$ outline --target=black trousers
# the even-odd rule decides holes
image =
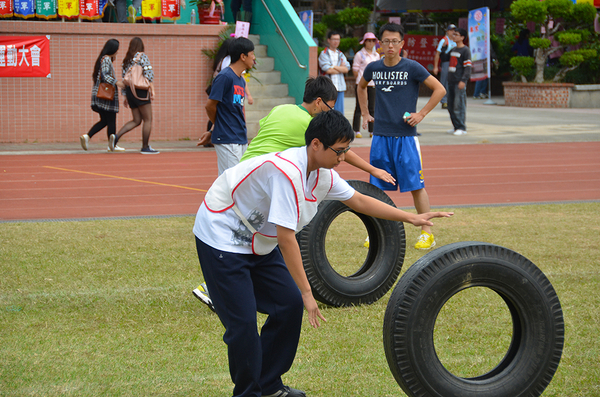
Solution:
[[[116,119],[117,113],[104,111],[96,108],[94,111],[98,113],[100,117],[100,121],[95,124],[89,131],[87,135],[91,138],[91,137],[104,128],[107,127],[107,137],[110,138],[110,135],[116,133]]]

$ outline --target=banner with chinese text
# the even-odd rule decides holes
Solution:
[[[97,19],[100,17],[98,0],[79,0],[80,14],[80,18],[85,19],[92,20]]]
[[[14,15],[18,17],[26,19],[30,18],[35,17],[34,0],[15,0],[14,5]]]
[[[58,0],[58,13],[60,17],[69,18],[75,18],[79,16],[79,0]]]
[[[50,77],[50,52],[49,37],[45,36],[0,36],[0,77]]]
[[[490,33],[489,10],[487,6],[469,11],[468,22],[469,46],[471,53],[472,66],[471,77],[471,81],[483,80],[491,76],[490,57]]]
[[[8,18],[13,16],[13,11],[12,0],[0,0],[0,18]]]
[[[171,20],[176,20],[180,18],[180,9],[179,0],[162,0],[162,17],[167,18]]]
[[[57,5],[56,0],[36,0],[36,16],[40,18],[49,19],[57,17]]]
[[[411,35],[407,34],[404,38],[405,43],[403,49],[407,50],[407,58],[411,59],[416,61],[426,68],[429,72],[433,72],[434,60],[437,46],[439,42],[444,36],[418,35]]]
[[[161,16],[161,0],[143,0],[141,8],[142,18],[147,19],[159,19]]]

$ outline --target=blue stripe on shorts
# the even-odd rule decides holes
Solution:
[[[370,163],[375,167],[383,169],[390,173],[396,180],[396,184],[388,183],[372,176],[370,178],[370,183],[378,187],[383,190],[394,191],[399,188],[401,192],[415,191],[425,187],[422,166],[422,159],[418,137],[414,136],[407,136],[395,137],[374,135],[371,142]]]

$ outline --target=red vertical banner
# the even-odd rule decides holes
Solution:
[[[97,19],[100,17],[99,8],[99,4],[98,0],[79,0],[79,4],[80,14],[81,18],[91,20]]]
[[[50,53],[49,36],[0,36],[0,77],[51,77],[50,73]]]
[[[13,16],[13,7],[12,0],[0,0],[0,18],[8,18]]]
[[[162,17],[167,18],[172,20],[176,20],[180,18],[180,11],[179,0],[162,0]]]
[[[407,56],[408,58],[416,61],[426,68],[430,72],[433,70],[435,53],[439,42],[444,36],[418,35],[411,35],[407,34],[404,38],[405,43],[403,49],[407,50]]]

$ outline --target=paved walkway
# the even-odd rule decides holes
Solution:
[[[468,99],[467,112],[468,135],[458,137],[445,133],[451,126],[448,112],[439,105],[430,113],[418,127],[418,131],[422,134],[420,138],[421,145],[490,144],[508,143],[583,142],[600,141],[600,109],[545,109],[506,107],[502,97],[491,98],[497,105],[486,105],[484,100]],[[51,154],[82,153],[78,138],[74,136],[72,142],[64,143],[32,143],[0,144],[0,155],[13,154]],[[194,141],[152,141],[153,147],[163,152],[182,151],[213,150],[197,148]],[[352,120],[355,103],[355,98],[345,98],[346,117]],[[106,143],[102,140],[93,140],[90,145],[93,152],[106,152]],[[366,138],[356,139],[352,146],[370,146],[369,134],[362,134]],[[128,149],[139,150],[139,142],[123,142],[122,145]],[[422,108],[428,98],[420,98],[417,109]]]

